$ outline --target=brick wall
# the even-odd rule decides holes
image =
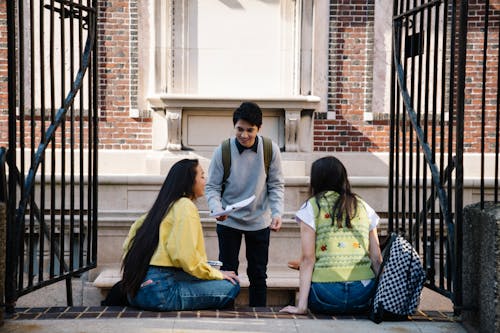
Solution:
[[[137,84],[138,80],[137,55],[137,32],[138,28],[137,11],[137,2],[133,0],[110,1],[98,1],[99,9],[99,72],[100,110],[101,114],[100,123],[100,147],[106,149],[151,149],[151,119],[137,118],[132,118],[128,115],[130,110],[137,107]]]
[[[374,15],[374,0],[337,0],[330,3],[330,24],[329,79],[328,110],[315,114],[314,133],[314,150],[355,152],[362,151],[387,151],[389,147],[389,122],[379,117],[370,122],[364,121],[364,112],[371,112],[372,90]],[[136,0],[99,0],[99,42],[100,148],[111,149],[151,149],[151,118],[130,118],[129,111],[137,108],[138,75],[138,9]],[[481,112],[482,52],[484,45],[484,30],[478,17],[482,17],[485,9],[484,1],[469,1],[472,16],[469,25],[469,37],[466,108],[467,113],[465,146],[466,152],[477,151],[481,149],[478,138],[481,132],[479,116]],[[487,104],[486,150],[490,152],[493,148],[497,85],[498,37],[499,0],[491,1],[490,28],[488,32],[488,63],[486,76],[489,87],[485,96]],[[7,145],[7,48],[5,0],[0,0],[0,145]]]
[[[495,152],[495,136],[497,132],[496,127],[497,96],[499,48],[500,6],[500,0],[490,1],[488,29],[484,29],[484,17],[486,10],[486,1],[476,0],[469,2],[469,14],[467,59],[466,82],[465,113],[465,126],[467,135],[464,136],[464,151],[469,152],[481,152],[481,139],[483,130],[481,126],[482,112],[482,100],[484,97],[486,104],[484,109],[485,125],[484,131],[485,135],[484,148],[486,152]],[[486,71],[483,71],[484,51],[486,49]],[[486,88],[483,96],[483,73],[486,80]]]
[[[331,1],[330,7],[329,56],[329,78],[328,113],[317,113],[314,125],[314,151],[338,151],[349,152],[372,151],[388,151],[388,121],[378,121],[374,123],[364,122],[364,113],[371,110],[373,59],[374,22],[374,1],[358,0]]]

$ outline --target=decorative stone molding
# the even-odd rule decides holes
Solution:
[[[235,15],[241,15],[236,9],[221,5],[207,6],[205,2],[148,0],[138,3],[140,16],[139,42],[141,53],[139,66],[143,71],[139,100],[140,108],[152,110],[152,146],[154,150],[168,150],[173,151],[192,148],[199,151],[212,149],[219,136],[229,136],[231,127],[225,130],[231,112],[244,100],[256,101],[263,109],[265,118],[262,135],[271,134],[282,150],[294,152],[309,152],[313,150],[312,130],[314,111],[326,111],[327,100],[329,5],[327,1],[312,2],[300,0],[280,0],[261,8],[254,2],[247,0],[242,2],[252,9],[253,16],[260,10],[265,17],[275,17],[272,34],[276,41],[263,58],[252,57],[252,66],[244,66],[248,75],[247,80],[239,80],[237,84],[221,76],[207,75],[206,71],[199,71],[200,68],[210,68],[210,58],[199,51],[204,49],[199,38],[204,37],[205,43],[207,30],[198,31],[199,24],[206,24],[208,18],[231,22],[226,14],[232,9]],[[235,56],[228,51],[240,42],[239,35],[266,36],[272,32],[260,29],[258,33],[251,25],[240,25],[237,33],[228,35],[232,38],[217,46],[223,56]],[[264,38],[253,40],[254,46],[246,51],[238,49],[246,57],[256,50],[268,47]],[[262,71],[275,62],[274,71],[261,73],[254,68]],[[200,123],[204,124],[210,133],[192,130],[201,128]],[[226,66],[223,71],[231,71],[232,66]],[[214,64],[220,66],[220,56]],[[203,134],[208,139],[201,143]],[[258,98],[242,98],[243,95]],[[269,76],[264,81],[261,76]],[[235,64],[237,70],[242,69]]]
[[[178,107],[172,108],[167,106],[166,110],[167,124],[167,134],[168,136],[167,149],[175,151],[181,150],[181,126],[182,112],[182,108]]]
[[[181,129],[182,125],[183,110],[188,109],[202,110],[209,113],[213,110],[225,110],[232,113],[243,101],[254,101],[264,110],[282,110],[284,117],[284,150],[291,152],[303,151],[308,152],[312,150],[312,138],[308,136],[300,136],[301,130],[308,134],[312,125],[312,115],[319,105],[320,98],[315,96],[302,96],[267,98],[245,98],[223,97],[211,97],[195,95],[161,94],[157,94],[147,99],[156,114],[153,118],[153,148],[159,150],[181,150],[183,145]]]
[[[153,150],[163,150],[167,149],[168,140],[167,136],[168,132],[168,125],[166,116],[165,109],[153,109],[151,113],[152,115],[152,146]]]
[[[299,151],[298,146],[298,134],[300,130],[300,125],[301,109],[285,109],[285,145],[286,151],[291,152],[295,152]]]

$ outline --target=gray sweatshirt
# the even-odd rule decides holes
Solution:
[[[266,173],[264,164],[263,139],[259,136],[257,153],[247,148],[240,154],[235,143],[236,138],[232,137],[230,145],[231,149],[231,167],[229,176],[226,181],[226,186],[221,201],[221,192],[224,169],[222,159],[222,149],[220,144],[215,150],[208,170],[208,178],[205,189],[205,193],[210,211],[215,212],[220,211],[228,205],[233,204],[254,195],[256,196],[255,200],[249,205],[230,214],[226,220],[217,223],[240,230],[251,231],[264,229],[270,225],[272,217],[282,216],[283,212],[284,188],[284,177],[282,171],[280,149],[273,141],[273,152],[266,183]],[[269,208],[272,214],[269,215]]]

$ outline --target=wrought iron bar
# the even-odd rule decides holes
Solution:
[[[15,1],[7,1],[7,32],[8,36],[7,40],[8,50],[8,102],[9,106],[8,131],[9,150],[7,152],[7,162],[10,171],[15,165],[16,161],[16,143],[17,133],[16,120],[17,86],[16,39],[16,22],[15,18],[16,12],[16,5]],[[16,228],[15,221],[13,214],[7,214],[7,233],[6,256],[5,304],[7,313],[13,311],[16,287],[16,282],[15,277],[18,271],[17,262],[19,251],[17,245],[19,241],[18,228]],[[16,208],[17,197],[16,190],[16,181],[14,172],[9,172],[8,183],[8,199],[7,212],[14,212]]]
[[[398,228],[398,231],[406,235],[406,218],[407,214],[406,210],[407,206],[406,191],[407,186],[406,183],[408,177],[406,176],[407,170],[406,166],[407,158],[406,160],[407,152],[407,139],[406,118],[405,105],[403,102],[400,122],[397,126],[401,126],[401,172],[401,187],[404,191],[401,191],[401,224]],[[408,66],[408,57],[405,53],[403,66],[405,75],[405,82],[407,78],[406,74]],[[404,41],[408,40],[408,31],[410,27],[410,24],[404,25]],[[406,4],[405,8],[408,9],[410,6],[410,1],[406,0]],[[410,21],[407,17],[406,22]]]
[[[463,162],[463,152],[464,144],[463,135],[456,135],[456,151],[457,165],[455,177],[456,181],[455,190],[455,217],[456,229],[454,255],[455,262],[454,283],[454,301],[455,313],[458,314],[462,306],[462,243],[463,239],[462,235],[463,221],[463,181],[464,177]],[[460,11],[458,43],[459,43],[458,52],[457,91],[457,103],[456,108],[457,112],[456,123],[456,128],[457,134],[464,134],[464,116],[465,94],[465,75],[467,51],[468,0],[462,0],[460,3]]]
[[[436,212],[435,205],[431,205],[431,221],[430,236],[427,240],[429,244],[429,254],[428,256],[430,259],[427,264],[429,268],[429,272],[434,277],[436,272],[435,257],[435,246],[436,224]],[[436,141],[437,129],[437,94],[433,94],[432,101],[432,129],[431,133],[432,147],[432,162],[435,166],[437,164],[436,153],[436,149],[437,145]],[[435,51],[439,49],[439,9],[440,3],[431,9],[434,10],[434,43],[433,47]],[[433,89],[436,90],[438,85],[438,51],[434,52],[433,65]],[[440,169],[439,178],[439,184],[443,187],[442,178],[443,169]],[[435,200],[435,195],[436,191],[431,191],[431,197],[434,203]],[[431,283],[433,284],[436,282],[432,278]],[[441,122],[440,127],[445,126]],[[433,184],[433,188],[435,188],[435,184]],[[442,214],[442,209],[441,211],[440,217]],[[441,142],[443,139],[441,136]]]
[[[402,97],[405,104],[408,116],[416,132],[419,141],[425,156],[428,161],[432,161],[432,153],[428,146],[423,132],[417,121],[415,112],[411,104],[411,100],[404,80],[404,73],[398,56],[399,50],[398,42],[395,41],[394,46],[397,51],[395,53],[395,59],[396,73]],[[439,177],[439,172],[434,164],[429,164],[429,168],[431,169],[432,178],[438,189],[438,197],[446,219],[450,224],[451,222],[450,214],[445,208],[447,204],[447,197],[445,192],[440,184]]]
[[[7,190],[6,167],[5,169],[6,157],[6,151],[5,147],[0,147],[0,202],[4,202],[5,203],[8,201]]]
[[[70,178],[69,183],[70,193],[69,197],[70,203],[69,211],[68,213],[70,222],[69,231],[70,234],[69,239],[69,245],[70,249],[74,249],[75,237],[74,229],[75,225],[75,188],[74,190],[75,184],[75,116],[74,101],[69,109],[70,117]],[[74,73],[75,68],[74,59],[74,44],[73,41],[70,45],[70,73]],[[75,35],[74,30],[74,17],[70,16],[70,36],[72,37]],[[73,271],[75,267],[74,255],[70,255],[69,262],[69,270]],[[76,10],[72,1],[70,7],[70,12]]]
[[[425,163],[421,163],[421,151],[417,143],[416,152],[416,168],[415,173],[417,176],[415,181],[416,183],[415,199],[416,201],[415,209],[416,213],[415,220],[418,224],[420,220],[420,207],[421,193],[420,189],[421,179],[420,175],[422,166],[425,168]],[[418,84],[417,109],[417,122],[420,123],[422,115],[422,98],[423,100],[422,84]],[[423,37],[424,31],[424,18],[425,11],[419,11],[419,32]],[[419,62],[418,67],[419,69],[418,82],[423,82],[422,74],[423,62],[424,56],[419,56]],[[414,237],[415,244],[415,248],[420,250],[420,237]]]
[[[430,67],[431,33],[431,11],[432,7],[429,7],[426,11],[426,44],[425,48],[427,51],[425,57],[425,76],[424,80],[425,92],[424,96],[423,135],[424,141],[419,144],[424,146],[429,149],[429,134],[428,132],[429,122],[430,76]],[[433,163],[432,157],[433,155],[431,150],[430,156],[426,156],[423,164],[422,199],[427,198],[428,183],[427,172],[427,168],[426,166]],[[423,238],[424,244],[422,244],[423,250],[424,265],[428,264],[428,260],[429,255],[428,253],[429,247],[427,243],[429,238],[428,231],[428,219],[426,214],[426,218],[423,221]],[[429,266],[425,268],[429,271]],[[420,129],[420,123],[417,123]]]
[[[35,228],[35,219],[32,206],[33,208],[35,205],[35,190],[34,188],[30,198],[29,206],[31,207],[29,214],[29,229],[28,260],[29,264],[28,269],[28,286],[33,286],[35,274],[34,272],[35,252],[35,239],[36,235]],[[30,86],[30,91],[35,91],[35,29],[33,29],[35,22],[33,0],[30,0],[29,5],[30,38],[30,71],[31,75]],[[36,106],[35,99],[32,95],[30,101],[30,138],[31,136],[30,145],[30,162],[33,161],[33,156],[35,149],[36,134],[35,131],[36,126],[35,115],[35,110]],[[24,183],[23,179],[22,183]]]
[[[82,170],[84,170],[84,154],[83,149],[79,149],[79,171],[80,169],[79,178],[79,207],[84,207],[84,176]],[[79,215],[79,249],[80,253],[79,258],[79,262],[80,266],[84,261],[83,256],[84,241],[82,236],[85,232],[84,223],[84,217],[83,212],[80,208]],[[80,127],[79,136],[80,142],[84,142],[84,123],[82,113],[83,108],[84,110],[84,98],[85,92],[80,90],[79,99],[80,114],[79,121],[79,129]],[[83,54],[84,45],[83,40],[83,34],[80,28],[78,39],[79,53]],[[83,19],[81,14],[78,19],[80,25],[82,25]],[[82,0],[79,0],[79,11],[81,12]],[[81,56],[79,60],[81,65],[82,61]]]
[[[485,175],[485,137],[486,133],[485,131],[486,109],[485,111],[486,103],[486,91],[487,89],[486,84],[487,66],[488,38],[488,34],[489,28],[488,24],[489,20],[489,0],[485,0],[485,16],[484,25],[483,32],[484,30],[483,45],[482,74],[481,109],[481,120],[482,118],[481,127],[481,164],[480,195],[480,205],[481,209],[484,209],[485,195],[485,185],[484,181]]]
[[[450,33],[450,65],[449,94],[448,111],[450,124],[454,122],[455,114],[454,104],[455,98],[455,77],[454,73],[456,72],[456,37],[457,39],[456,31],[457,13],[456,1],[451,1],[451,17],[452,27]],[[454,132],[453,131],[454,127],[450,125],[448,128],[448,151],[450,152],[448,155],[448,166],[452,163],[453,141]],[[452,254],[449,259],[451,264],[447,266],[447,272],[448,276],[453,276],[455,267],[454,264],[454,257]],[[450,238],[450,240],[447,244],[452,248],[447,253],[454,253],[455,249],[454,246],[454,238]],[[451,174],[448,180],[447,193],[453,193]],[[452,201],[453,197],[450,194],[448,204],[448,211],[452,211],[453,206]],[[447,279],[447,290],[452,290],[452,279]]]
[[[45,263],[44,264],[45,238],[40,235],[39,258],[38,262],[39,264],[38,281],[44,281],[43,275]],[[45,163],[42,163],[41,167],[40,188],[40,208],[41,212],[45,212],[45,178],[46,172]],[[40,95],[41,111],[41,116],[40,120],[41,126],[41,142],[44,142],[46,135],[45,136],[46,126],[45,120],[46,106],[45,95],[44,93]],[[41,68],[45,68],[45,41],[42,33],[40,33],[40,58]],[[40,22],[39,31],[44,31],[45,20],[44,19],[44,11],[41,5],[39,9],[40,13]],[[43,69],[40,73],[40,91],[44,91],[46,81],[45,78],[45,72]],[[40,214],[39,223],[45,228],[45,214]],[[31,166],[36,162],[36,150],[34,149],[32,152]],[[41,160],[45,160],[45,150],[41,154]]]
[[[98,102],[95,98],[93,105],[93,119],[92,123],[93,129],[92,146],[94,147],[93,152],[93,165],[92,194],[93,192],[92,200],[92,221],[93,225],[92,232],[92,250],[91,255],[92,259],[91,264],[96,266],[98,244],[97,240],[98,232],[98,213],[97,209],[98,205],[98,151],[97,149],[99,141],[99,125],[99,107]],[[99,58],[98,53],[97,40],[93,46],[93,78],[94,78],[92,87],[93,95],[97,98],[99,89],[98,70]],[[92,5],[97,8],[97,0],[92,0]],[[99,39],[97,35],[95,39]]]
[[[440,152],[441,150],[440,158],[441,182],[445,185],[447,181],[451,181],[451,172],[447,173],[447,170],[454,168],[454,163],[448,163],[445,168],[445,127],[446,121],[445,117],[446,109],[445,111],[446,96],[445,92],[447,87],[446,86],[446,57],[443,55],[441,63],[441,91],[443,92],[441,95],[441,115],[440,122],[441,120],[440,133]],[[440,269],[439,280],[439,287],[444,289],[444,279],[445,273],[443,267],[445,267],[444,257],[443,253],[445,248],[444,245],[445,243],[444,232],[440,232],[439,239],[439,265]],[[445,0],[443,4],[443,26],[442,49],[446,51],[447,47],[448,11],[448,5],[447,0]],[[440,230],[444,230],[445,227],[442,215],[439,216],[439,226]],[[452,151],[448,151],[448,156],[453,156]],[[448,127],[452,124],[450,115],[448,115],[450,121]],[[450,137],[448,141],[452,141]],[[448,201],[452,201],[450,197]]]
[[[50,17],[49,61],[50,92],[50,120],[51,124],[54,124],[56,107],[55,88],[55,68],[54,59],[55,55],[54,38],[54,27],[55,23],[54,12],[55,14],[54,0],[51,0],[49,9],[50,11]],[[48,139],[51,147],[50,154],[50,234],[50,239],[52,240],[56,237],[55,204],[55,167],[56,161],[55,152],[56,144],[55,146],[56,139],[55,135]],[[49,275],[52,279],[55,275],[55,252],[57,248],[54,246],[54,242],[51,241],[49,263]],[[59,126],[60,121],[56,122]]]
[[[395,208],[395,200],[394,196],[395,188],[395,178],[398,176],[395,172],[395,158],[396,116],[398,104],[397,99],[400,94],[396,94],[395,71],[394,61],[391,61],[391,87],[390,98],[391,102],[390,109],[389,143],[390,154],[389,155],[389,180],[388,203],[389,208],[388,215],[388,225],[389,231],[394,230]],[[395,16],[398,11],[398,1],[393,1],[393,16]],[[391,55],[393,59],[395,50],[391,48]],[[398,31],[397,27],[395,27],[394,31]]]
[[[85,74],[92,80],[97,80],[96,68],[91,65],[97,58],[95,42],[97,13],[95,9],[68,1],[50,0],[50,35],[44,33],[45,26],[43,1],[39,1],[39,44],[35,45],[35,9],[34,0],[26,1],[9,1],[7,7],[9,66],[9,149],[6,153],[9,167],[9,182],[4,184],[10,186],[5,197],[9,197],[8,246],[8,258],[6,280],[7,292],[6,297],[7,311],[12,311],[17,297],[34,290],[63,279],[66,280],[68,305],[72,304],[71,277],[96,266],[96,250],[92,248],[93,253],[90,265],[85,266],[82,259],[76,269],[73,262],[68,265],[65,259],[65,234],[69,233],[70,243],[70,258],[73,258],[74,219],[69,222],[70,228],[68,232],[66,222],[66,139],[67,131],[65,127],[66,114],[70,108],[73,115],[73,105],[76,95],[82,90]],[[54,19],[55,3],[61,3],[60,13],[73,13],[76,9],[80,16],[70,15],[69,20],[78,19],[80,26],[79,40],[83,41],[82,28],[84,21],[88,31],[84,47],[82,41],[80,45],[81,55],[78,72],[74,73],[72,44],[70,49],[71,76],[76,75],[70,85],[71,90],[65,97],[61,94],[61,107],[56,109],[55,83],[60,77],[62,94],[67,87],[66,66],[66,32],[67,26],[62,20],[65,15],[61,15],[60,29],[61,37],[59,44],[61,50],[59,76],[55,71],[56,56]],[[90,170],[91,191],[89,205],[90,210],[89,231],[97,235],[97,230],[93,230],[97,225],[97,202],[95,197],[97,186],[97,169],[93,166]],[[51,153],[50,192],[50,225],[45,222],[45,152],[48,147],[52,147]],[[26,137],[25,132],[26,120],[25,113],[26,105],[25,96],[30,96],[31,112],[29,121],[31,142],[30,157],[31,165],[25,178],[26,169],[24,159]],[[56,131],[62,147],[59,161],[61,162],[60,207],[56,209],[55,203],[56,185],[55,173],[56,157]],[[35,152],[36,122],[35,86],[37,87],[35,67],[39,68],[40,106],[40,143]],[[49,274],[51,278],[44,281],[44,265],[45,257],[44,239],[48,239],[50,243]],[[50,114],[51,123],[46,130],[46,97],[44,90],[47,82],[50,86]],[[35,178],[39,167],[41,171],[40,184],[40,209],[35,201]],[[24,47],[29,47],[29,70],[25,71]],[[35,272],[34,261],[38,247],[38,282],[34,283]],[[16,167],[16,146],[19,142],[21,170]],[[97,138],[89,136],[89,146],[97,147]],[[31,73],[31,81],[25,86],[24,79],[26,72]],[[97,122],[88,121],[92,128],[91,136],[96,132]],[[30,33],[24,35],[24,21],[29,22]],[[21,189],[19,202],[17,207],[16,190],[17,185]],[[40,61],[35,65],[35,52],[39,49]],[[97,97],[97,91],[89,83],[89,91]],[[88,106],[97,110],[97,101],[93,100]],[[45,62],[45,52],[48,48],[49,55],[47,68]],[[94,159],[97,155],[97,149],[90,148]],[[24,5],[29,6],[29,15],[24,14]],[[45,39],[48,35],[51,41],[47,48]],[[19,136],[16,132],[16,121],[19,121]],[[78,211],[84,214],[83,201]],[[24,94],[25,88],[30,90],[32,95]],[[54,259],[58,261],[59,267],[55,270]],[[24,226],[29,213],[29,226]],[[69,26],[73,37],[73,22]],[[80,144],[81,152],[84,148],[83,139]],[[59,214],[61,218],[56,222],[55,214]],[[27,272],[27,287],[23,284]],[[83,118],[83,105],[79,118]],[[80,246],[79,257],[84,252]],[[70,211],[74,211],[74,205],[70,205]],[[40,227],[34,227],[37,219]],[[83,189],[83,178],[79,185]],[[26,258],[26,272],[23,266]],[[97,6],[97,2],[93,1],[92,6]],[[25,249],[23,238],[27,241]],[[48,79],[45,78],[48,67]],[[91,161],[89,165],[98,165]],[[74,181],[69,186],[74,187]],[[63,8],[63,4],[69,8]],[[15,73],[21,73],[19,77]]]
[[[54,118],[54,122],[49,127],[46,132],[44,140],[40,144],[35,155],[35,159],[30,168],[24,185],[27,193],[31,192],[34,185],[34,179],[38,168],[43,158],[43,155],[48,145],[52,140],[56,130],[61,123],[78,90],[81,88],[85,74],[89,65],[94,42],[94,33],[89,33],[89,37],[87,41],[83,55],[83,60],[82,65],[73,83],[72,89],[65,99],[62,107],[58,111]],[[21,200],[17,216],[22,216],[25,210],[27,201],[27,195]],[[93,23],[91,26],[93,32],[95,28]]]

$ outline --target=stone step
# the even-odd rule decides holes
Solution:
[[[272,266],[268,268],[268,276],[267,280],[268,292],[268,306],[283,306],[295,303],[299,288],[299,271],[290,269],[286,265],[282,266]],[[121,273],[119,268],[106,268],[96,278],[93,283],[93,287],[98,288],[101,292],[104,300],[111,287],[121,279]],[[248,292],[249,282],[246,273],[239,273],[241,291],[235,302],[236,305],[248,305]]]
[[[269,267],[267,283],[268,288],[279,289],[298,289],[299,283],[299,271],[285,267]],[[109,289],[117,282],[121,279],[121,273],[119,268],[106,268],[99,274],[93,282],[93,286],[106,290]],[[241,287],[246,288],[250,285],[246,273],[240,273],[239,275]]]

